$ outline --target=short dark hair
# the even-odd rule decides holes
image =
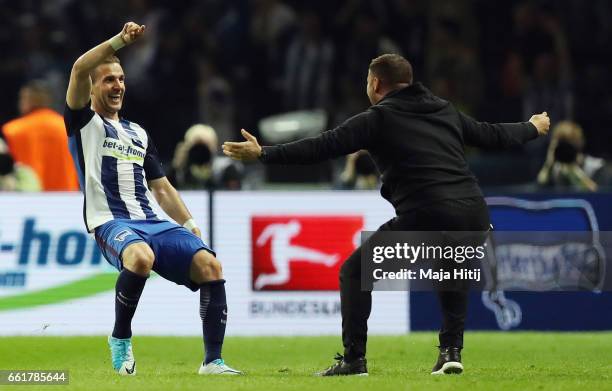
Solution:
[[[95,82],[95,77],[97,72],[97,68],[102,65],[115,63],[120,64],[120,61],[118,57],[114,55],[110,55],[104,59],[99,65],[90,72],[90,75],[92,82]]]
[[[384,54],[373,59],[370,64],[369,69],[372,74],[380,79],[384,83],[388,85],[394,85],[403,83],[412,84],[413,80],[413,71],[410,62],[400,55],[396,54]]]

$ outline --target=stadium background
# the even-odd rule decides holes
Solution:
[[[71,64],[80,53],[116,33],[127,19],[148,25],[145,41],[119,53],[126,74],[127,91],[123,114],[150,131],[170,170],[175,150],[188,128],[197,122],[213,125],[221,141],[239,138],[238,129],[245,127],[261,137],[292,139],[308,131],[299,127],[289,136],[265,132],[265,118],[285,113],[308,128],[308,113],[327,129],[367,107],[365,76],[370,59],[386,51],[399,51],[414,64],[415,78],[477,119],[495,122],[527,120],[531,113],[547,110],[554,126],[562,120],[573,120],[583,128],[586,142],[583,153],[606,160],[612,158],[612,101],[609,46],[612,41],[612,5],[607,1],[420,1],[416,0],[346,1],[119,1],[92,2],[58,1],[0,1],[0,45],[3,55],[0,72],[4,92],[0,97],[0,123],[17,117],[18,89],[31,79],[42,79],[53,89],[55,107],[60,113]],[[305,232],[317,232],[316,219],[339,227],[338,246],[344,246],[356,229],[349,223],[357,219],[365,229],[374,229],[393,214],[375,190],[349,190],[343,180],[344,158],[315,168],[269,169],[256,165],[240,167],[240,191],[212,190],[209,182],[182,194],[225,264],[231,313],[228,335],[339,334],[338,293],[330,290],[318,291],[321,273],[332,279],[336,270],[298,270],[309,288],[255,291],[253,269],[269,267],[269,256],[256,266],[256,219],[284,224],[297,218]],[[55,335],[106,334],[113,320],[112,290],[114,275],[83,231],[78,193],[0,194],[0,335]],[[494,223],[513,229],[537,226],[542,230],[612,230],[610,166],[602,166],[596,194],[569,186],[542,187],[535,180],[545,160],[548,138],[525,148],[491,155],[469,150],[469,160],[488,196],[508,197],[516,213],[497,215],[492,205]],[[594,292],[546,293],[507,293],[506,298],[520,308],[520,318],[509,323],[478,294],[474,294],[468,322],[468,329],[605,330],[612,329],[612,295]],[[135,334],[199,335],[195,297],[179,287],[154,279],[149,283],[134,323]],[[432,295],[378,292],[370,325],[373,334],[394,334],[438,328],[437,308]],[[320,249],[325,238],[315,234],[297,236],[298,244]],[[300,61],[304,42],[310,42],[316,55],[315,63]],[[549,208],[550,201],[563,203],[563,208]],[[531,208],[516,200],[532,200]]]

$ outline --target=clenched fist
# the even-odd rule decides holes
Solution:
[[[530,122],[535,126],[537,130],[539,135],[545,135],[548,133],[550,125],[550,119],[548,116],[547,112],[542,112],[544,113],[538,114],[532,115],[532,116],[529,121]]]
[[[143,35],[145,30],[145,25],[139,25],[133,22],[129,22],[124,25],[122,30],[119,34],[121,38],[122,38],[126,45],[128,45],[132,43]]]

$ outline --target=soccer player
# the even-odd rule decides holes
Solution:
[[[131,322],[151,269],[166,279],[200,293],[200,311],[205,349],[205,357],[198,374],[241,374],[225,364],[221,356],[227,318],[226,296],[221,266],[214,253],[201,239],[201,232],[175,189],[166,178],[154,145],[148,133],[140,126],[119,116],[126,89],[123,70],[114,52],[144,36],[145,27],[129,21],[119,34],[91,49],[78,58],[72,68],[67,94],[64,118],[69,138],[69,145],[79,176],[80,186],[84,194],[84,217],[87,230],[94,233],[97,243],[108,262],[120,271],[116,284],[114,329],[108,340],[114,370],[122,375],[132,375],[136,373],[131,340]],[[182,226],[159,218],[155,211],[155,201],[168,215]]]
[[[481,191],[465,160],[464,145],[468,144],[487,149],[501,149],[522,144],[548,132],[550,122],[546,113],[535,115],[527,122],[499,124],[478,122],[457,110],[452,104],[434,95],[420,83],[413,83],[412,66],[407,60],[397,54],[386,54],[372,60],[369,67],[366,92],[372,105],[369,109],[349,119],[339,126],[318,136],[280,145],[261,147],[256,138],[243,129],[244,142],[226,142],[223,146],[224,153],[234,159],[248,161],[257,159],[266,164],[306,164],[319,162],[365,149],[369,151],[382,175],[382,196],[393,204],[397,215],[381,226],[378,231],[488,231],[490,224],[488,210]],[[343,264],[340,271],[341,306],[344,355],[337,357],[338,362],[320,375],[367,375],[366,355],[367,322],[371,309],[371,292],[361,291],[361,274],[360,251],[359,247]],[[463,369],[460,353],[463,347],[463,336],[468,296],[467,291],[438,291],[442,311],[443,321],[439,336],[439,356],[431,374],[461,373]]]

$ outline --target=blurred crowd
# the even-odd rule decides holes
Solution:
[[[513,122],[528,119],[532,113],[547,111],[552,119],[553,134],[518,150],[492,156],[470,151],[470,165],[484,186],[531,184],[534,188],[545,187],[592,191],[612,185],[609,162],[612,157],[612,98],[609,48],[612,43],[612,3],[606,0],[506,1],[470,0],[186,0],[182,1],[128,0],[82,1],[72,0],[19,1],[0,0],[0,45],[5,56],[0,64],[0,77],[4,87],[0,115],[7,146],[0,145],[0,180],[28,167],[39,185],[27,189],[58,190],[46,184],[56,168],[45,171],[15,152],[26,148],[10,137],[9,121],[34,114],[62,113],[67,80],[72,63],[84,51],[117,33],[128,19],[147,25],[146,38],[119,54],[126,76],[127,93],[122,114],[146,128],[153,136],[172,181],[181,189],[209,188],[238,189],[276,180],[324,181],[337,188],[377,188],[377,173],[368,155],[360,152],[344,160],[280,178],[272,172],[231,163],[219,155],[219,143],[229,139],[239,139],[239,128],[247,128],[266,142],[264,125],[279,114],[323,113],[327,129],[368,107],[364,81],[370,59],[384,53],[401,53],[414,65],[415,78],[471,116],[490,122]],[[45,99],[23,109],[20,96],[29,90],[44,91]],[[60,190],[72,190],[77,186],[73,180]],[[16,190],[16,179],[6,180]]]

